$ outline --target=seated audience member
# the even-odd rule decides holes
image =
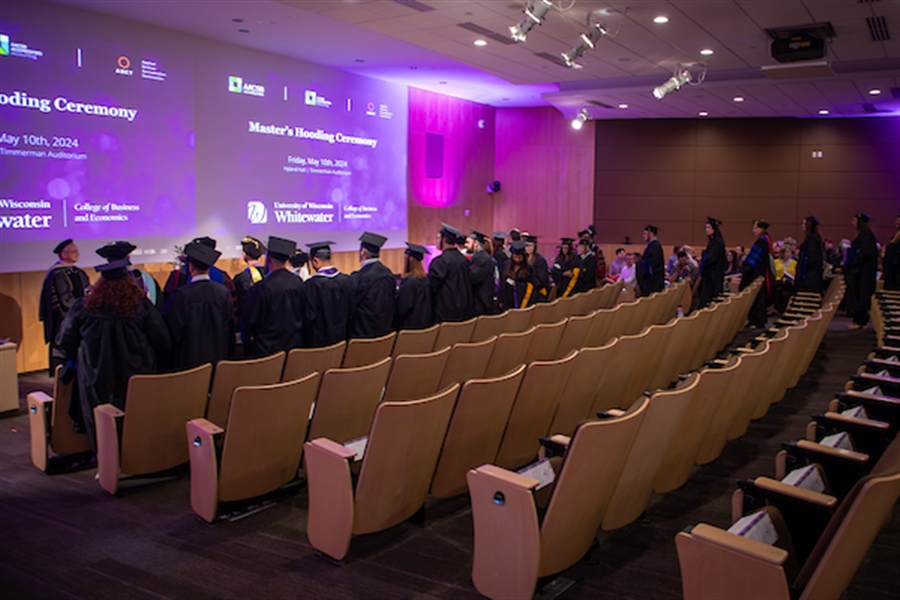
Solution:
[[[621,274],[622,269],[626,266],[626,251],[622,248],[617,248],[615,251],[616,258],[608,265],[608,275],[617,279]]]
[[[833,270],[842,266],[843,260],[843,254],[840,248],[836,247],[831,239],[825,239],[823,243],[824,251],[824,260],[830,267]]]
[[[607,266],[604,254],[602,248],[597,248],[595,255],[596,255],[596,274],[595,285],[602,285],[607,277]]]
[[[433,307],[430,284],[422,264],[425,254],[431,253],[423,246],[406,242],[404,277],[399,286],[395,300],[394,329],[425,329],[434,325]]]
[[[675,245],[673,248],[673,252],[667,260],[666,269],[666,273],[667,277],[671,277],[675,270],[678,260],[678,253],[681,251],[682,247],[681,245]]]
[[[525,250],[526,246],[525,241],[513,241],[510,245],[511,258],[508,269],[503,278],[501,289],[505,308],[519,309],[528,307],[535,303],[535,280],[531,267],[527,261]]]
[[[780,251],[776,251],[775,267],[776,271],[775,275],[774,296],[774,311],[778,313],[783,312],[791,296],[794,293],[797,261],[793,257],[793,246],[789,243],[783,243]]]
[[[728,276],[738,274],[740,273],[741,258],[736,250],[729,250],[726,254],[726,270],[725,275]]]
[[[699,262],[696,258],[695,253],[693,247],[688,245],[683,245],[682,250],[688,255],[688,259],[699,272]]]
[[[694,285],[699,273],[698,269],[691,261],[686,251],[683,249],[678,254],[678,260],[675,271],[669,278],[669,282],[673,284],[686,279],[690,281],[690,285]]]
[[[158,373],[159,358],[171,348],[169,332],[161,315],[129,273],[130,261],[126,258],[95,267],[102,278],[92,286],[87,296],[77,300],[70,309],[63,323],[56,343],[65,358],[66,368],[74,371],[78,381],[79,403],[70,404],[74,421],[83,425],[96,452],[96,443],[93,409],[101,404],[110,403],[124,411],[128,382],[132,375]]]
[[[191,279],[189,284],[177,290],[163,311],[163,316],[169,331],[172,344],[169,365],[176,370],[186,370],[208,363],[215,365],[221,360],[227,359],[232,353],[235,339],[234,332],[234,309],[231,295],[224,285],[213,281],[209,277],[209,269],[222,254],[200,243],[193,242],[184,247]]]
[[[618,280],[622,281],[626,284],[630,285],[634,285],[636,281],[636,260],[640,260],[640,255],[629,253],[625,253],[624,258],[625,263],[619,274]]]

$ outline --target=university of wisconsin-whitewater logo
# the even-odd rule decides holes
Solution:
[[[251,224],[263,224],[267,223],[268,215],[267,207],[263,202],[256,200],[248,201],[247,208],[248,219]]]

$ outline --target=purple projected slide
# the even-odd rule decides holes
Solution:
[[[85,37],[71,37],[29,26],[3,21],[0,25],[0,230],[5,254],[12,243],[43,242],[42,247],[65,238],[102,240],[191,235],[195,229],[193,86],[192,60],[164,50],[116,44]],[[94,245],[86,244],[83,253]]]
[[[345,248],[355,242],[360,230],[380,231],[391,238],[388,246],[401,247],[406,228],[407,96],[406,88],[318,66],[298,63],[297,68],[237,56],[203,55],[197,85],[198,103],[207,108],[197,113],[198,139],[198,204],[199,226],[212,232],[244,232],[260,236],[275,234],[307,243],[328,236]]]

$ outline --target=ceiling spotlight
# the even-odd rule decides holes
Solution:
[[[619,110],[620,109],[626,109],[628,108],[628,104],[622,103],[618,105]]]
[[[868,91],[869,95],[879,95],[881,94],[881,90],[877,88],[874,88]]]
[[[733,101],[739,103],[744,101],[744,98],[741,96],[737,96],[733,98]]]
[[[701,111],[697,114],[700,115],[698,116],[705,117],[709,115],[708,111]]]
[[[590,117],[586,108],[583,108],[571,123],[573,129],[579,130],[583,127],[584,123],[588,121]]]
[[[602,25],[596,24],[592,24],[587,32],[581,34],[575,45],[567,52],[561,55],[569,68],[581,69],[583,66],[575,62],[589,49],[593,49],[596,45],[597,41],[607,33],[606,29]]]
[[[677,90],[691,81],[691,73],[685,69],[673,75],[667,82],[653,89],[653,94],[656,99],[660,100],[669,93]]]
[[[829,110],[825,109],[820,109],[818,112],[819,115],[827,115],[829,114]]]
[[[710,56],[714,54],[714,50],[707,48],[700,50],[700,54],[704,56]]]
[[[482,39],[479,39],[474,41],[474,45],[479,46],[485,46],[487,45],[487,41]]]
[[[660,15],[662,16],[658,16],[653,19],[653,22],[657,24],[663,24],[668,23],[669,19],[665,16]]]
[[[537,0],[531,3],[525,8],[523,16],[516,25],[509,27],[511,35],[514,41],[519,42],[525,42],[528,32],[536,25],[540,24],[552,7],[551,0]]]

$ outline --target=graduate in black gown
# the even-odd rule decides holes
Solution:
[[[494,278],[495,270],[495,265],[491,256],[483,247],[487,240],[485,234],[474,230],[466,239],[466,250],[468,255],[470,276],[473,292],[473,311],[475,316],[488,315],[494,313],[496,283]]]
[[[234,288],[234,302],[237,316],[242,313],[245,303],[246,295],[250,288],[264,279],[267,273],[262,257],[268,250],[260,240],[247,235],[241,242],[243,259],[247,266],[233,278]]]
[[[597,261],[596,256],[592,249],[592,244],[590,239],[586,237],[581,237],[578,246],[578,257],[580,261],[580,271],[575,285],[574,292],[579,293],[587,292],[595,288],[597,284]]]
[[[208,363],[214,366],[221,360],[229,358],[233,353],[235,339],[234,330],[234,309],[231,295],[223,284],[212,281],[209,277],[209,269],[222,254],[200,243],[190,243],[185,248],[191,280],[189,284],[177,290],[162,312],[169,331],[172,345],[169,366],[176,370],[186,370]]]
[[[853,216],[852,223],[858,234],[851,244],[843,269],[845,275],[847,288],[846,293],[846,307],[853,317],[853,322],[850,326],[851,329],[858,329],[866,326],[868,322],[871,298],[875,291],[878,262],[878,252],[876,239],[869,226],[870,218],[866,213],[858,212]]]
[[[394,328],[399,330],[404,329],[425,329],[434,325],[433,306],[430,284],[422,264],[423,257],[430,252],[423,246],[406,242],[407,248],[405,252],[405,274],[399,285],[395,300]]]
[[[266,257],[266,266],[268,273],[265,279],[251,287],[247,294],[245,307],[241,317],[241,325],[243,334],[244,352],[245,357],[263,357],[282,351],[288,351],[302,345],[302,335],[304,300],[303,282],[286,268],[287,259],[296,251],[296,245],[294,241],[272,236],[268,240],[268,251]]]
[[[172,296],[177,289],[189,283],[190,277],[187,270],[186,257],[182,255],[182,260],[183,264],[181,268],[171,271],[163,288],[163,299],[162,306],[164,306]],[[213,265],[210,270],[209,274],[211,280],[225,285],[232,295],[234,301],[235,298],[235,285],[230,275]],[[207,236],[194,238],[191,242],[199,242],[215,250],[217,245],[217,241]]]
[[[162,308],[163,297],[161,289],[155,279],[148,273],[136,267],[130,266],[129,269],[131,276],[135,279],[135,283],[144,290],[149,300],[158,308]],[[136,246],[127,241],[119,240],[120,241],[110,242],[95,251],[100,257],[105,258],[109,262],[130,258],[130,254],[136,249]]]
[[[551,271],[551,276],[557,288],[559,297],[568,297],[575,291],[582,269],[581,260],[573,248],[574,238],[566,237],[562,237],[558,255],[554,261]]]
[[[806,236],[800,246],[799,258],[797,266],[795,288],[797,292],[802,291],[813,292],[821,294],[824,288],[823,281],[824,253],[823,242],[818,230],[819,222],[815,216],[809,215],[803,220],[803,228]]]
[[[351,290],[349,338],[370,338],[381,337],[388,334],[392,331],[394,312],[394,300],[396,288],[396,280],[392,272],[379,260],[380,250],[388,238],[371,232],[364,232],[359,238],[361,243],[359,253],[361,268],[350,275],[350,292]]]
[[[774,290],[774,274],[770,265],[773,250],[771,239],[768,234],[769,223],[761,219],[753,222],[753,234],[758,237],[741,264],[741,276],[740,291],[751,285],[759,277],[764,277],[765,281],[754,301],[748,315],[749,325],[756,328],[764,328],[767,323],[766,306],[767,300],[771,298]]]
[[[331,240],[307,244],[309,251],[309,263],[314,272],[304,283],[305,300],[304,319],[304,347],[320,347],[329,346],[347,339],[351,297],[350,292],[350,277],[337,269],[332,263]]]
[[[538,252],[538,237],[534,235],[523,233],[522,238],[526,243],[526,255],[529,266],[531,267],[533,279],[535,286],[535,302],[544,302],[549,300],[551,279],[550,276],[550,269],[546,258]]]
[[[708,216],[705,226],[705,232],[709,240],[707,247],[703,252],[700,265],[700,288],[699,293],[700,307],[707,307],[713,299],[721,295],[723,291],[726,263],[725,241],[720,231],[721,221]]]
[[[61,326],[70,309],[78,299],[84,296],[89,285],[89,279],[86,273],[75,265],[79,258],[79,249],[72,239],[66,239],[57,245],[53,251],[59,259],[48,271],[43,282],[39,307],[39,319],[43,324],[44,338],[48,346],[49,374],[53,378],[57,366],[63,363],[62,355],[57,349],[55,341]]]
[[[432,293],[435,322],[452,322],[468,320],[474,316],[472,287],[468,261],[458,249],[456,243],[461,234],[457,229],[443,222],[439,235],[438,248],[443,252],[433,259],[429,265],[428,276]]]
[[[81,418],[96,452],[96,445],[93,410],[98,405],[109,403],[124,410],[129,377],[138,374],[158,373],[159,357],[169,351],[170,341],[168,330],[159,312],[129,274],[127,267],[130,263],[127,258],[95,267],[103,276],[91,289],[88,295],[76,301],[68,314],[57,339],[57,343],[65,358],[67,368],[75,370],[78,384],[80,416],[73,415],[77,423]]]
[[[641,296],[648,296],[653,293],[662,291],[665,287],[666,272],[664,255],[662,247],[657,237],[658,229],[652,225],[647,225],[643,231],[643,237],[647,244],[641,259],[637,264],[636,278],[639,290]]]
[[[900,290],[900,215],[896,220],[896,231],[891,240],[886,246],[883,264],[883,271],[884,289],[894,291]]]
[[[510,243],[511,258],[507,270],[503,277],[501,287],[504,305],[510,309],[521,309],[529,307],[535,303],[536,282],[531,266],[527,263],[526,250],[526,242],[520,240]]]

